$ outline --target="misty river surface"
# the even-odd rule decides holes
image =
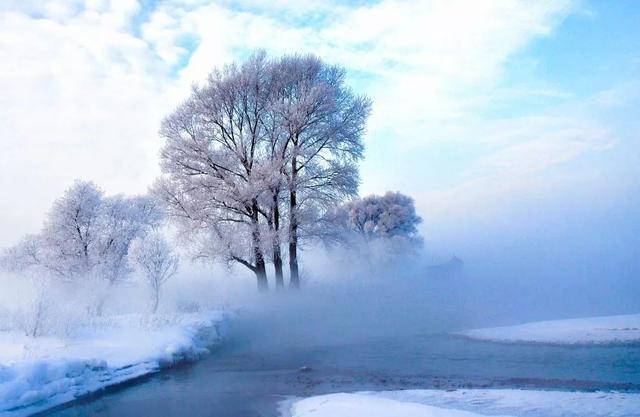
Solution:
[[[546,389],[640,391],[640,346],[575,346],[571,347],[480,342],[444,334],[428,334],[361,341],[343,344],[300,346],[257,345],[241,335],[232,336],[205,359],[167,370],[132,384],[79,400],[47,414],[58,416],[158,416],[275,417],[279,415],[278,403],[289,396],[305,396],[342,391],[434,388],[493,387],[497,388],[514,387]]]

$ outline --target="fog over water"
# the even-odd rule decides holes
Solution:
[[[305,270],[309,272],[307,283],[300,294],[271,294],[246,306],[247,311],[258,311],[255,336],[263,335],[265,342],[281,343],[285,340],[297,343],[339,343],[347,339],[442,332],[484,326],[516,324],[529,321],[635,313],[640,312],[640,205],[635,193],[614,198],[576,198],[570,194],[537,204],[512,205],[511,210],[495,221],[474,224],[466,220],[455,226],[429,225],[428,213],[420,213],[424,218],[425,249],[423,259],[396,263],[386,270],[360,265],[356,259],[337,262],[314,248],[304,253]],[[463,269],[451,273],[434,272],[430,265],[446,262],[454,254],[464,261]]]

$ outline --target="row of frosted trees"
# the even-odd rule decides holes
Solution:
[[[177,226],[182,242],[187,242],[194,258],[243,265],[256,275],[259,290],[268,289],[267,264],[273,263],[276,288],[283,288],[285,283],[284,263],[288,260],[290,287],[300,286],[299,257],[300,246],[313,241],[320,241],[334,247],[356,249],[356,255],[371,259],[396,252],[405,254],[421,242],[417,229],[420,219],[416,214],[412,199],[399,193],[357,198],[359,180],[358,163],[363,156],[362,138],[371,105],[368,98],[354,94],[345,84],[345,71],[339,67],[327,64],[313,56],[287,56],[271,60],[260,51],[239,65],[233,64],[212,72],[205,82],[194,86],[189,97],[162,121],[160,133],[165,142],[160,155],[162,174],[148,196],[106,196],[91,182],[77,181],[51,208],[40,233],[28,236],[1,256],[3,265],[14,271],[33,269],[72,281],[80,277],[96,278],[108,287],[124,279],[137,267],[146,278],[153,295],[153,311],[157,309],[161,285],[176,272],[178,258],[160,230],[167,219]],[[378,254],[370,256],[378,246]]]
[[[233,64],[212,72],[203,84],[194,86],[191,95],[162,122],[161,135],[166,141],[161,153],[162,177],[155,186],[155,193],[165,202],[169,216],[177,221],[183,235],[196,244],[197,256],[243,265],[255,274],[259,289],[268,289],[266,262],[273,262],[276,287],[284,287],[283,246],[287,248],[290,284],[294,288],[300,286],[299,253],[301,243],[320,235],[319,220],[328,209],[357,194],[359,180],[357,163],[363,156],[362,138],[371,105],[368,98],[354,94],[345,84],[345,73],[342,68],[324,63],[315,56],[287,56],[271,60],[263,53],[256,53],[240,65]]]
[[[4,251],[0,257],[0,266],[9,271],[18,272],[30,271],[41,277],[51,277],[67,283],[86,283],[90,281],[96,293],[101,293],[93,307],[98,315],[102,314],[102,309],[110,288],[129,277],[136,269],[140,271],[151,291],[152,311],[157,311],[162,285],[176,272],[179,258],[161,232],[162,220],[162,210],[156,199],[150,196],[107,196],[92,182],[76,181],[52,206],[46,216],[43,227],[38,233],[26,235],[18,244]]]

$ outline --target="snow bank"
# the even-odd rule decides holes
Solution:
[[[331,394],[283,403],[283,415],[294,417],[354,417],[358,416],[379,417],[467,417],[488,416],[551,417],[638,417],[640,413],[640,394],[588,392],[575,392],[493,389],[466,389],[453,391],[431,390],[417,390]]]
[[[519,325],[469,330],[458,333],[460,335],[475,339],[502,342],[519,342],[561,344],[607,344],[640,343],[640,314],[609,316],[562,320],[545,321],[528,323]]]
[[[330,394],[307,398],[297,401],[292,404],[288,415],[292,417],[355,417],[359,416],[380,417],[400,416],[405,417],[479,417],[483,415],[465,411],[436,407],[414,402],[400,401],[368,394]]]
[[[71,339],[43,338],[30,338],[14,333],[0,332],[0,416],[18,416],[27,415],[72,400],[79,396],[150,373],[183,360],[194,359],[207,352],[207,347],[215,343],[224,335],[225,315],[220,312],[210,312],[165,316],[149,316],[129,315],[101,319],[87,326]]]
[[[576,392],[508,389],[464,389],[451,391],[431,390],[414,390],[380,393],[380,397],[401,401],[429,404],[439,407],[454,408],[489,415],[503,414],[527,417],[638,417],[640,413],[640,394],[634,393],[604,392]]]
[[[359,416],[378,417],[478,417],[480,414],[431,406],[418,403],[393,400],[368,394],[351,394],[339,393],[307,398],[293,403],[289,411],[291,417],[354,417]]]

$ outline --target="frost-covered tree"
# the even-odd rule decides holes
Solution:
[[[241,65],[233,64],[214,71],[203,85],[194,87],[190,97],[164,120],[160,131],[166,142],[161,155],[163,175],[156,189],[167,205],[169,213],[181,224],[183,232],[205,245],[199,248],[200,256],[220,258],[224,261],[240,263],[255,273],[260,288],[267,288],[265,258],[273,259],[277,287],[283,286],[281,239],[285,229],[287,236],[291,286],[299,286],[298,261],[299,240],[326,208],[356,194],[358,182],[357,162],[362,156],[363,148],[361,138],[370,108],[369,99],[353,94],[344,84],[344,69],[326,64],[314,56],[290,56],[269,60],[264,53],[258,52]]]
[[[166,142],[161,154],[161,165],[164,175],[155,189],[167,205],[169,214],[182,225],[182,230],[203,244],[199,249],[200,256],[240,263],[255,273],[259,289],[268,288],[265,265],[264,244],[260,223],[261,210],[260,199],[271,189],[270,178],[260,166],[268,160],[265,146],[266,136],[262,121],[269,98],[268,65],[263,54],[257,54],[242,65],[229,65],[220,70],[214,70],[203,86],[194,86],[191,96],[162,122],[161,133]]]
[[[104,197],[103,192],[91,182],[77,181],[64,194],[60,199],[56,200],[47,215],[42,230],[37,234],[27,236],[15,246],[7,250],[3,257],[3,265],[14,272],[33,268],[38,272],[47,272],[66,280],[91,277],[106,280],[109,284],[113,284],[128,274],[126,257],[131,242],[158,225],[160,221],[160,214],[153,200],[148,197]]]
[[[422,240],[417,228],[422,219],[416,213],[413,198],[397,192],[388,192],[381,196],[373,195],[352,200],[329,212],[323,220],[322,224],[325,241],[332,246],[336,244],[360,251],[364,251],[366,256],[372,256],[371,251],[376,251],[376,255],[388,257],[398,253],[408,254],[421,246]]]
[[[163,236],[158,232],[153,232],[135,241],[130,250],[130,255],[136,265],[144,275],[145,280],[149,287],[152,293],[152,312],[156,314],[159,303],[162,287],[176,272],[178,267],[179,259],[177,255]]]
[[[15,272],[23,271],[32,268],[40,267],[46,269],[41,248],[43,247],[39,235],[33,234],[28,234],[21,239],[17,244],[12,247],[5,249],[0,257],[0,267],[6,271]],[[58,272],[56,269],[49,272]]]
[[[51,313],[53,302],[49,295],[47,286],[48,284],[46,280],[41,279],[39,280],[34,280],[34,292],[27,297],[22,308],[15,312],[13,319],[15,325],[23,330],[25,335],[33,338],[41,336],[46,330],[51,330],[52,324],[52,320]]]
[[[276,134],[271,142],[277,156],[276,160],[282,164],[280,170],[286,179],[288,210],[288,238],[290,281],[292,287],[299,287],[298,251],[300,238],[313,229],[304,227],[314,223],[319,218],[310,214],[321,212],[346,198],[357,194],[358,180],[357,163],[363,154],[362,137],[371,106],[369,98],[354,94],[345,84],[345,71],[341,67],[327,64],[313,55],[293,55],[280,58],[272,63],[273,80],[268,119]]]
[[[155,200],[147,196],[140,196],[126,197],[118,195],[103,199],[101,210],[99,233],[99,244],[96,252],[100,259],[97,263],[98,268],[97,273],[111,284],[121,280],[131,272],[127,258],[128,253],[131,243],[136,239],[143,237],[152,230],[159,226],[161,219],[160,211]]]
[[[71,278],[86,274],[93,269],[99,260],[96,252],[99,246],[99,238],[100,216],[103,194],[93,183],[88,182],[76,181],[73,186],[66,191],[62,197],[55,201],[45,220],[43,228],[39,234],[26,236],[19,244],[5,251],[5,263],[13,270],[21,270],[33,267],[46,271],[65,278]]]
[[[280,289],[284,288],[283,258],[282,249],[283,217],[282,206],[284,202],[284,190],[286,190],[286,180],[283,174],[283,160],[278,148],[279,144],[281,127],[274,123],[273,118],[264,117],[262,122],[269,121],[265,125],[267,144],[266,158],[261,163],[256,171],[266,188],[260,200],[260,212],[267,224],[267,228],[262,233],[263,241],[271,243],[264,250],[269,255],[274,265],[275,280],[276,288]]]

